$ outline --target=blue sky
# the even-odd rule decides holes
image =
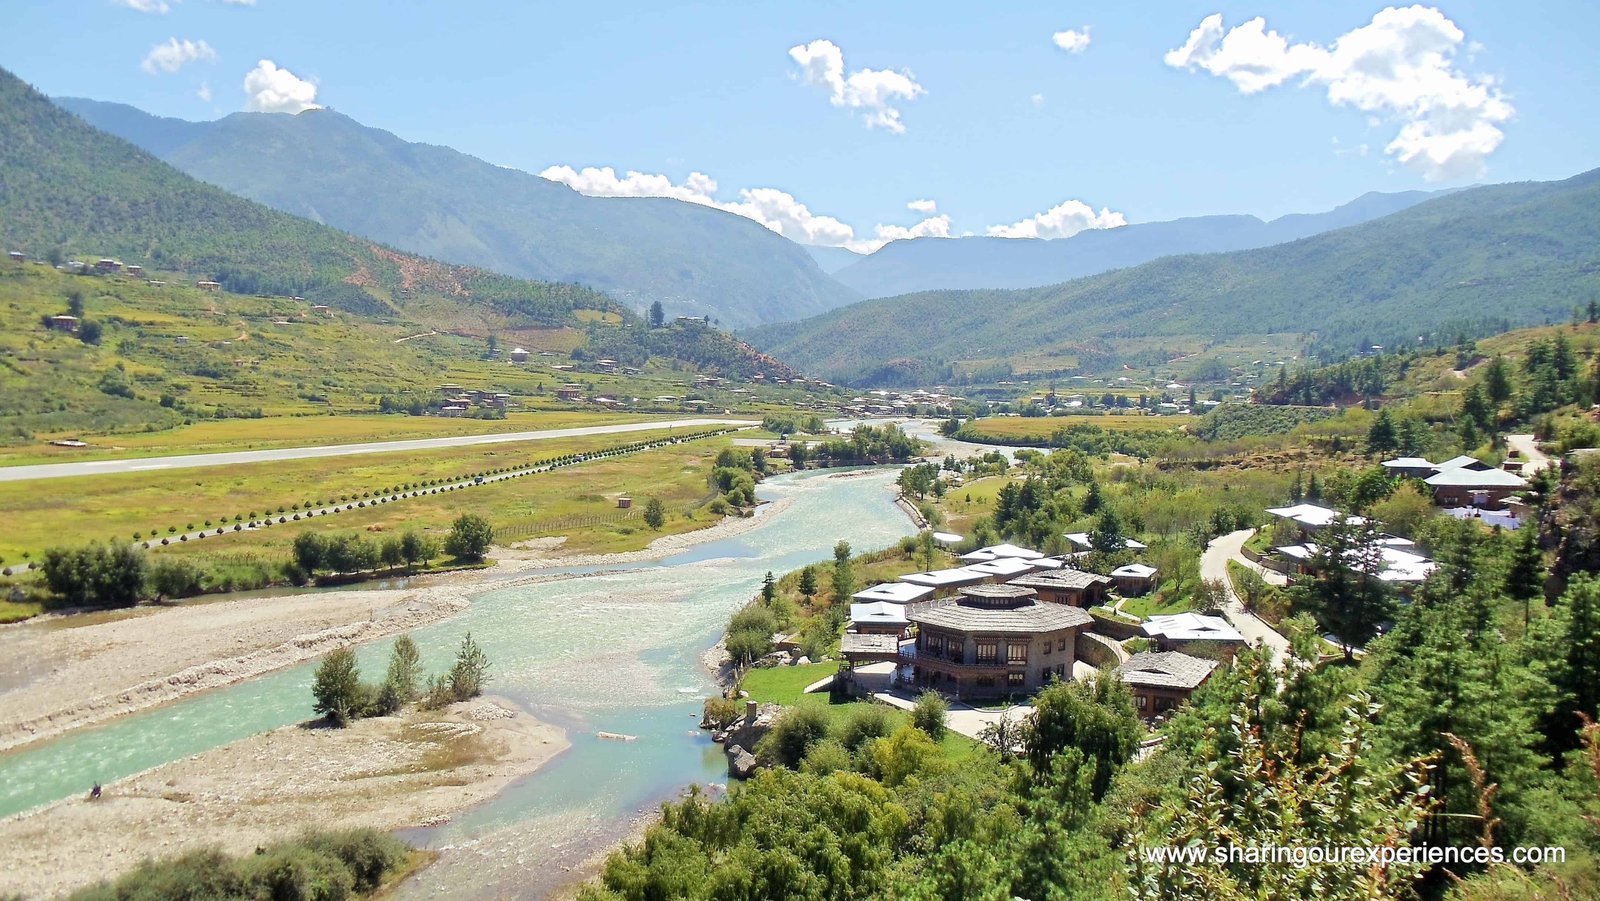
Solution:
[[[290,109],[311,100],[411,140],[448,145],[498,164],[559,177],[591,193],[672,193],[744,212],[799,240],[870,247],[879,226],[948,233],[1065,235],[1080,227],[1233,211],[1270,216],[1329,208],[1365,192],[1568,176],[1600,165],[1599,9],[1584,3],[1452,2],[1406,9],[1348,3],[855,3],[510,3],[410,4],[284,0],[65,0],[3,6],[0,63],[49,93],[123,102],[163,115],[205,120],[261,104]],[[252,79],[254,102],[244,84],[263,59],[284,72]],[[610,166],[615,178],[582,169]]]

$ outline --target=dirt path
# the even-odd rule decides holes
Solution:
[[[0,821],[0,847],[6,848],[7,865],[0,869],[0,895],[55,896],[125,871],[147,856],[168,856],[210,845],[232,853],[248,853],[259,845],[294,836],[311,823],[340,828],[364,826],[388,830],[435,824],[487,799],[569,747],[560,729],[539,722],[503,700],[481,699],[436,712],[360,721],[347,729],[285,727],[168,764],[111,784],[97,803],[77,797]]]
[[[1521,474],[1525,477],[1549,467],[1553,462],[1550,457],[1538,448],[1534,434],[1509,434],[1504,437],[1508,447],[1518,453],[1524,464]]]

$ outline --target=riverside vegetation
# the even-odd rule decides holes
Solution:
[[[361,680],[354,649],[348,647],[336,649],[325,656],[316,671],[312,689],[315,711],[334,725],[341,727],[360,717],[393,715],[410,703],[420,702],[424,709],[438,709],[453,703],[478,697],[489,680],[490,661],[468,631],[464,636],[453,665],[446,673],[425,678],[421,667],[419,650],[409,635],[402,635],[395,641],[384,680],[375,685]]]

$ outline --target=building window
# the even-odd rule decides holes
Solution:
[[[1025,683],[1025,673],[1016,671],[1008,673],[1008,686],[1014,688],[1021,688]]]
[[[1059,642],[1059,650],[1064,651],[1066,650],[1067,642],[1067,638],[1062,638]]]
[[[1138,709],[1143,710],[1147,709],[1148,703],[1148,697],[1142,694],[1139,694],[1136,699]]]
[[[976,662],[980,664],[992,664],[998,662],[998,643],[994,640],[981,640],[977,642],[977,651]]]
[[[1043,645],[1043,656],[1050,656],[1053,646],[1052,642],[1046,640]]]
[[[1028,659],[1028,645],[1020,642],[1008,642],[1007,647],[1007,662],[1010,664],[1026,664]]]

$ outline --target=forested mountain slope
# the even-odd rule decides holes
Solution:
[[[1007,361],[1072,356],[1072,349],[1091,342],[1109,346],[1148,336],[1195,336],[1206,341],[1279,333],[1308,334],[1330,352],[1411,339],[1433,332],[1463,330],[1486,320],[1517,326],[1562,318],[1600,291],[1600,169],[1557,182],[1504,184],[1463,190],[1371,222],[1276,246],[1222,254],[1180,256],[1043,288],[1012,291],[939,291],[866,301],[803,322],[751,332],[754,344],[823,377],[858,384],[943,381],[956,361]]]
[[[310,110],[297,115],[238,113],[208,123],[155,117],[128,106],[69,98],[56,102],[93,124],[139,145],[192,176],[284,212],[309,218],[410,252],[526,278],[582,284],[605,292],[641,311],[658,300],[670,315],[710,316],[723,326],[734,327],[805,318],[860,298],[827,276],[804,249],[749,219],[672,198],[589,198],[558,182],[488,163],[446,147],[408,142],[327,109]]]

